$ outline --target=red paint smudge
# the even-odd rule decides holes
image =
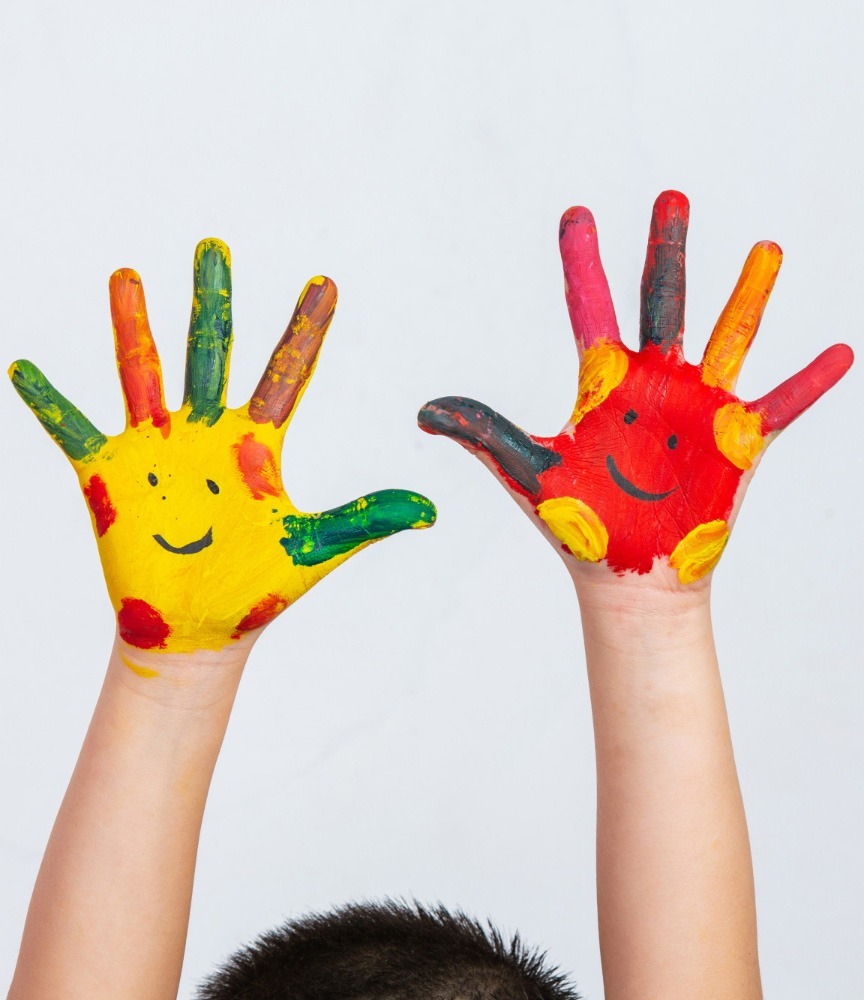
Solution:
[[[241,634],[267,625],[285,609],[289,603],[287,599],[275,594],[270,594],[253,606],[249,612],[238,624],[232,638],[239,639]]]
[[[158,611],[145,601],[133,598],[122,598],[122,605],[117,617],[121,637],[128,643],[142,649],[163,648],[171,629]]]
[[[275,459],[270,448],[255,439],[253,433],[249,433],[233,446],[238,467],[242,478],[254,499],[263,499],[266,495],[279,496],[281,491],[279,473]]]
[[[117,513],[108,493],[106,483],[97,473],[91,477],[83,488],[83,491],[94,517],[98,536],[102,537],[108,529],[116,520]]]

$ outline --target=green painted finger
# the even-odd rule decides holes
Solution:
[[[52,436],[70,459],[81,461],[95,456],[108,440],[78,409],[56,390],[35,365],[25,359],[13,363],[9,370],[9,375],[17,392],[34,413],[48,433]]]
[[[295,564],[309,566],[324,562],[336,556],[348,553],[357,547],[404,530],[432,526],[436,517],[436,510],[431,501],[420,495],[402,490],[392,489],[370,494],[337,508],[315,515],[289,515],[283,519],[286,537],[280,541]]]
[[[210,238],[200,242],[196,248],[194,268],[194,289],[187,348],[184,402],[192,407],[188,420],[204,422],[210,426],[218,420],[224,409],[229,362],[233,331],[231,304],[231,262],[229,248],[221,240]]]

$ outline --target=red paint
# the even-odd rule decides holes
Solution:
[[[279,472],[276,461],[270,448],[255,439],[253,433],[249,433],[233,446],[238,467],[242,478],[254,499],[262,499],[266,496],[279,496],[281,492]]]
[[[289,604],[288,600],[276,594],[270,594],[252,607],[249,612],[238,624],[232,638],[239,639],[242,633],[263,627],[268,624],[280,614]]]
[[[625,378],[600,405],[586,415],[571,432],[548,439],[534,439],[564,456],[562,463],[540,474],[541,494],[530,497],[535,504],[556,497],[579,497],[599,515],[609,534],[607,562],[614,571],[648,572],[656,556],[668,557],[685,535],[699,524],[729,517],[742,472],[718,451],[712,427],[716,410],[737,397],[721,389],[704,385],[699,368],[685,362],[677,346],[665,352],[653,345],[637,353],[627,349],[629,365]],[[621,474],[643,491],[659,494],[674,489],[670,497],[646,502],[629,495],[614,482],[606,463],[610,454]],[[623,417],[633,410],[638,416],[628,424]],[[670,449],[668,441],[673,434],[677,445]]]
[[[607,279],[600,259],[596,225],[592,213],[585,207],[574,207],[565,212],[559,225],[559,239],[565,279],[565,293],[568,310],[577,344],[581,350],[603,340],[620,342],[620,335]]]
[[[116,519],[117,513],[108,493],[106,484],[100,476],[97,474],[92,476],[84,486],[83,491],[94,517],[97,533],[99,537],[103,536]]]
[[[144,600],[132,598],[123,598],[121,608],[117,617],[121,637],[128,643],[142,649],[165,648],[165,642],[171,630],[159,612]]]

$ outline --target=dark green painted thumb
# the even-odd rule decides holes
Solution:
[[[309,566],[319,564],[337,556],[348,553],[360,546],[407,529],[430,527],[436,519],[436,509],[430,500],[418,494],[407,491],[392,489],[370,494],[337,508],[314,515],[289,515],[282,519],[286,537],[280,542],[295,564]]]

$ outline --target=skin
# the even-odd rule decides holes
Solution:
[[[109,289],[119,372],[127,410],[126,429],[115,437],[102,434],[27,361],[16,362],[9,371],[15,388],[70,459],[88,503],[106,580],[122,638],[132,647],[163,652],[215,650],[239,641],[246,632],[271,620],[342,562],[373,541],[408,528],[422,528],[434,523],[435,508],[425,497],[403,490],[382,490],[320,514],[305,514],[290,501],[282,482],[281,453],[285,432],[314,367],[335,307],[336,287],[328,277],[312,278],[250,401],[235,410],[224,406],[232,335],[230,254],[224,243],[211,239],[200,242],[195,255],[193,306],[190,320],[183,405],[172,413],[165,407],[160,363],[149,325],[141,280],[135,271],[123,268],[110,277]]]
[[[780,249],[768,241],[754,247],[698,365],[687,364],[682,351],[685,286],[685,244],[689,207],[683,195],[669,190],[655,202],[643,279],[639,351],[623,345],[600,258],[594,219],[585,207],[566,211],[559,229],[567,302],[581,362],[577,402],[560,435],[531,436],[482,403],[462,397],[442,397],[423,406],[418,419],[423,430],[450,437],[481,459],[556,549],[572,577],[579,602],[591,695],[597,766],[597,867],[599,927],[606,1000],[662,997],[666,1000],[756,1000],[761,996],[751,855],[711,627],[710,582],[750,479],[771,439],[843,376],[853,359],[850,348],[837,344],[775,390],[751,403],[734,396],[737,374],[755,335],[781,260]]]

